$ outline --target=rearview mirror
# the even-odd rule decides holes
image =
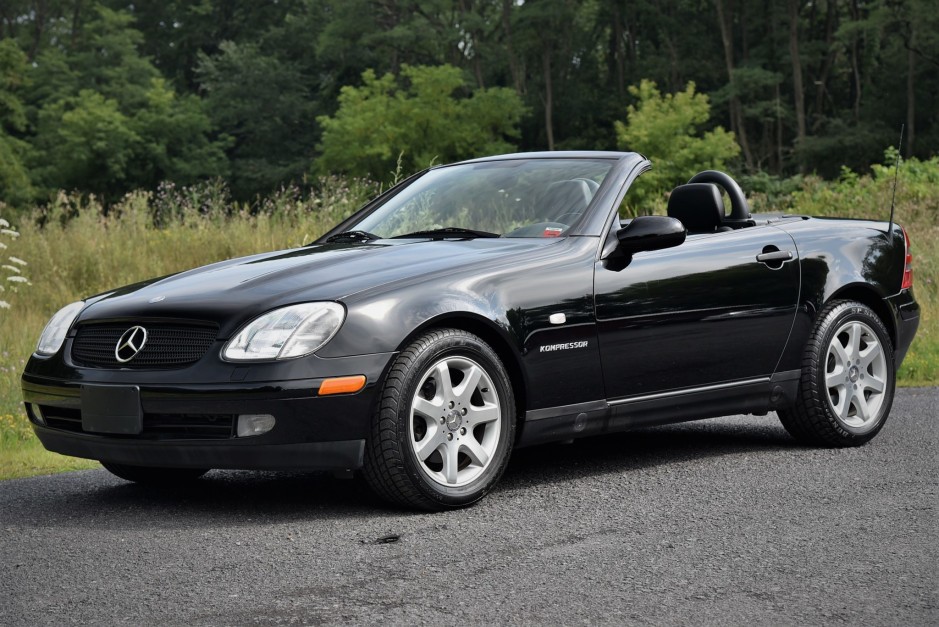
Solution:
[[[625,227],[618,230],[616,234],[619,244],[619,248],[623,253],[632,254],[637,252],[657,250],[677,246],[683,243],[686,237],[686,229],[680,221],[674,218],[662,216],[640,216],[635,218]]]

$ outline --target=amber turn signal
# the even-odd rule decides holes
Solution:
[[[366,381],[366,377],[362,375],[350,376],[325,379],[322,383],[319,389],[319,395],[345,394],[357,392],[365,386]]]

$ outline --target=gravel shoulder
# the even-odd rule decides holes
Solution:
[[[213,472],[190,488],[166,491],[146,490],[95,470],[0,482],[0,625],[83,623],[207,625],[488,623],[563,624],[939,624],[939,388],[900,389],[886,427],[870,445],[855,449],[815,449],[798,446],[772,415],[728,417],[515,451],[500,487],[476,507],[442,514],[416,514],[390,509],[374,499],[362,483],[316,474]]]

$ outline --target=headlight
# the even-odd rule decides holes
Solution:
[[[43,330],[37,344],[36,353],[40,355],[49,356],[53,355],[61,348],[70,327],[84,306],[84,301],[78,301],[64,307],[54,314]]]
[[[253,320],[228,342],[222,352],[222,358],[231,361],[251,361],[295,358],[312,353],[329,341],[338,330],[344,320],[345,310],[340,304],[332,302],[315,302],[289,306],[269,312]]]

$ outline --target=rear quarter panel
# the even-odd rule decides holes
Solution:
[[[847,297],[867,303],[881,316],[891,333],[895,335],[897,323],[894,310],[885,304],[883,300],[900,292],[904,259],[904,244],[902,230],[898,225],[893,225],[892,238],[887,236],[887,222],[846,219],[816,218],[794,218],[777,225],[791,234],[798,248],[801,267],[801,281],[799,305],[791,336],[777,371],[796,370],[800,368],[803,350],[819,313],[830,300]]]

